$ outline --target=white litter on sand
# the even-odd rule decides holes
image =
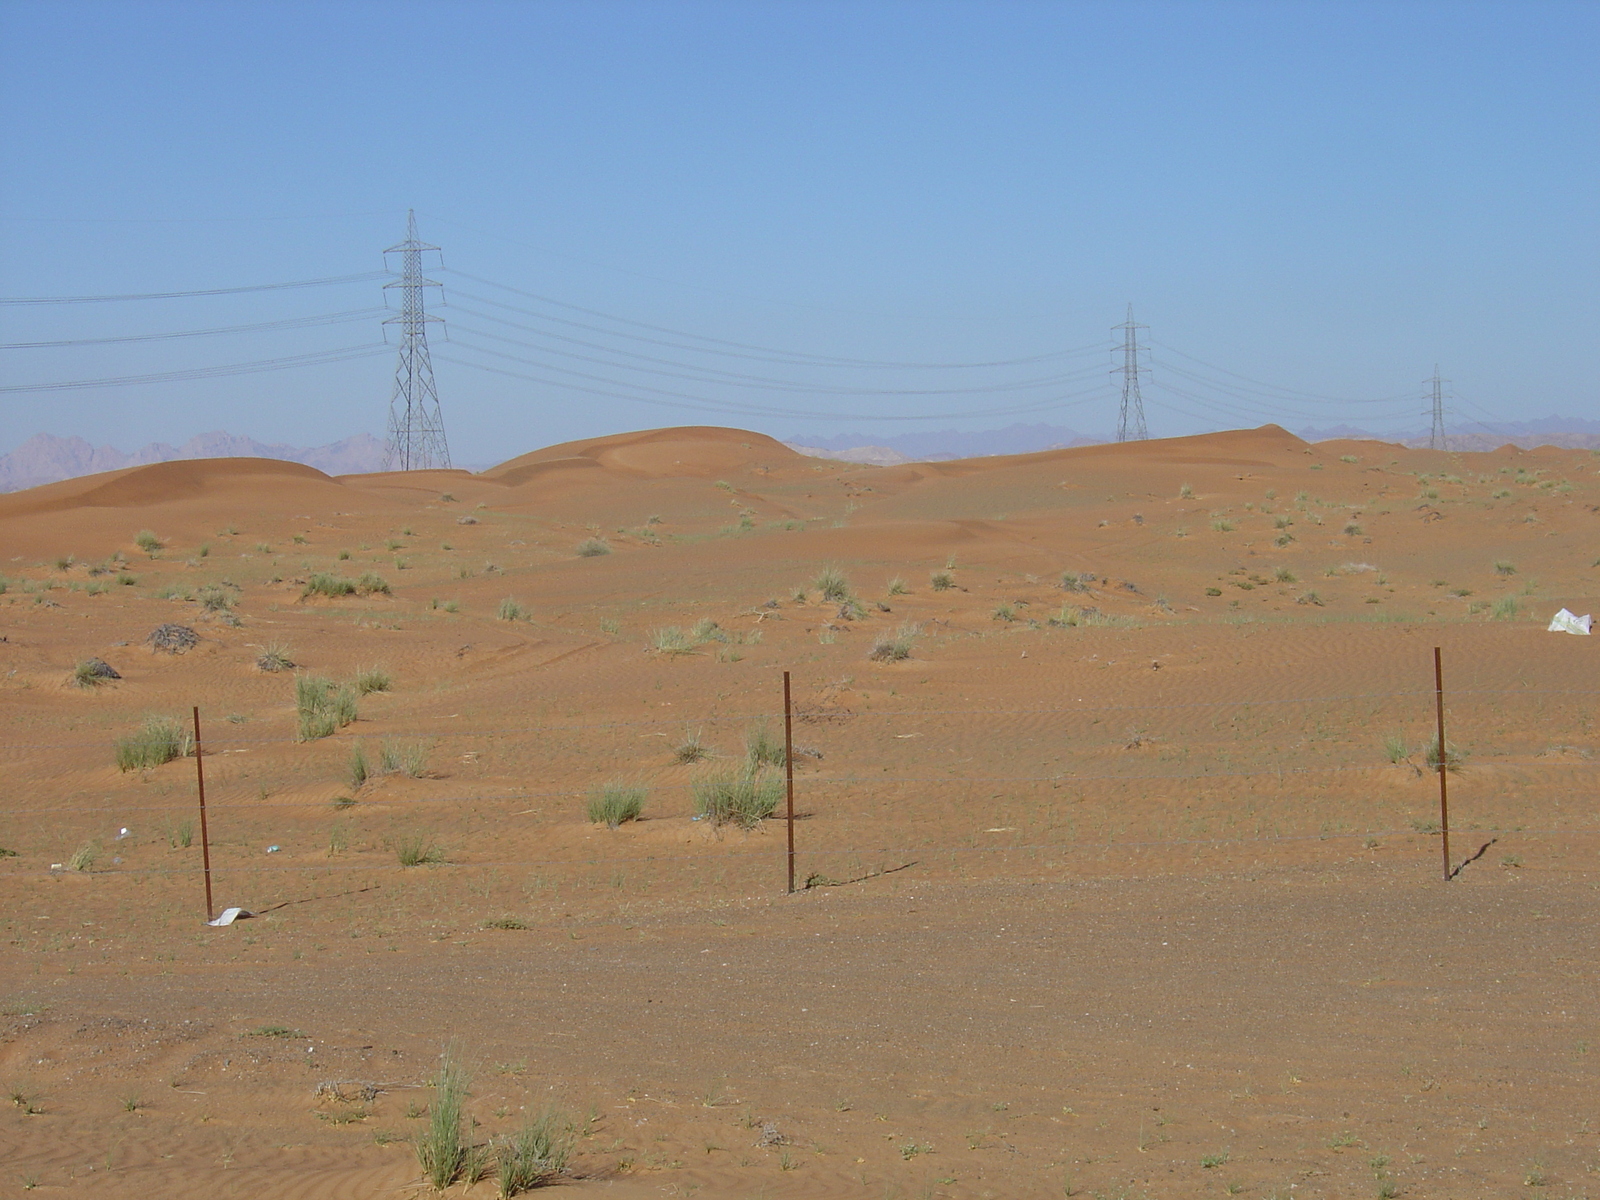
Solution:
[[[1551,632],[1562,632],[1578,635],[1591,635],[1591,617],[1588,613],[1580,617],[1563,607],[1553,618],[1547,630]]]
[[[208,926],[229,926],[237,920],[250,918],[254,914],[240,907],[229,907],[213,920],[207,922]]]

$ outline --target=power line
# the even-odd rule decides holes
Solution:
[[[759,406],[717,401],[693,394],[626,384],[615,385],[654,393],[669,399],[661,399],[532,375],[448,355],[440,354],[439,360],[523,381],[562,388],[588,395],[604,396],[652,406],[737,415],[817,419],[892,421],[940,420],[1026,414],[1087,402],[1086,398],[1103,398],[1106,385],[1101,384],[1082,392],[1070,393],[1039,402],[1005,408],[943,413],[920,413],[912,415],[865,415],[860,412],[844,412]],[[489,355],[532,367],[547,369],[545,364],[456,340],[449,343],[451,347]]]
[[[1077,372],[998,384],[938,389],[859,388],[806,384],[732,372],[713,371],[711,375],[700,371],[691,364],[672,363],[686,370],[676,371],[635,365],[568,351],[552,350],[527,341],[456,325],[457,332],[595,364],[693,382],[736,385],[774,391],[851,396],[936,396],[1010,392],[1051,387],[1074,381],[1099,369],[1093,367]],[[546,369],[576,374],[582,374],[554,364],[542,364]],[[667,362],[671,360],[649,359],[654,362]]]
[[[142,375],[121,376],[96,379],[22,385],[0,385],[0,393],[28,393],[171,382],[266,372],[303,366],[320,365],[368,357],[387,352],[391,348],[384,344],[369,344],[280,358]]]
[[[274,329],[304,328],[366,320],[388,311],[380,306],[321,315],[207,329],[160,333],[0,344],[0,350],[72,347],[139,342],[252,332]]]
[[[360,273],[334,277],[237,287],[154,293],[49,297],[0,297],[0,304],[9,305],[77,304],[213,296],[367,282],[390,277],[390,271]]]
[[[705,353],[726,353],[712,348],[716,346],[732,347],[738,350],[780,356],[778,360],[788,362],[792,365],[843,366],[882,369],[973,369],[1028,364],[1072,355],[1084,351],[1072,350],[1005,360],[964,363],[897,362],[817,355],[731,341],[655,325],[583,307],[499,283],[455,269],[445,267],[451,274],[534,300],[598,318],[670,335],[710,343],[710,346],[698,347],[667,343],[681,349],[692,349]],[[645,341],[653,340],[622,332],[589,326],[581,326],[598,332]],[[559,320],[526,310],[515,310],[547,320]]]

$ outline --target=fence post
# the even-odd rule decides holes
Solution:
[[[792,710],[790,672],[785,670],[783,676],[786,791],[787,807],[787,894],[793,894],[795,890],[794,782],[793,773]]]
[[[1446,748],[1441,649],[1435,646],[1434,653],[1436,696],[1437,744],[1437,768],[1439,783],[1439,796],[1441,819],[1443,874],[1444,881],[1449,882],[1452,876],[1449,842],[1449,825],[1447,791],[1447,777],[1448,757]]]
[[[206,919],[209,923],[214,916],[207,822],[205,789],[201,737],[200,712],[198,706],[193,706],[194,746],[199,804],[206,906]]]

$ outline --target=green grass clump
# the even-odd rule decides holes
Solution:
[[[675,626],[669,626],[656,630],[652,635],[652,646],[657,652],[668,655],[683,655],[695,652],[699,644],[691,633]]]
[[[498,619],[513,622],[521,620],[527,615],[526,611],[520,603],[513,597],[506,597],[501,601],[497,611]]]
[[[355,595],[369,596],[375,593],[392,594],[391,586],[380,576],[373,572],[366,572],[354,580],[324,572],[311,574],[301,593],[302,599],[315,595],[321,595],[333,598]]]
[[[1457,773],[1463,769],[1467,758],[1467,753],[1446,740],[1443,757],[1445,770],[1450,773]],[[1425,763],[1430,770],[1438,771],[1440,764],[1439,736],[1435,733],[1430,739],[1425,749]]]
[[[612,552],[608,542],[599,538],[589,538],[580,543],[576,548],[576,553],[581,557],[595,557],[607,555]]]
[[[151,531],[147,529],[139,531],[135,536],[134,541],[138,547],[149,555],[154,556],[165,544]]]
[[[674,761],[680,764],[688,764],[700,761],[709,756],[710,751],[703,742],[701,731],[685,732],[684,740],[674,748]]]
[[[572,1120],[553,1109],[546,1108],[539,1115],[530,1117],[521,1129],[494,1144],[494,1170],[499,1196],[504,1199],[551,1182],[563,1173],[571,1156],[575,1133]]]
[[[1515,574],[1517,569],[1513,563],[1505,560],[1498,560],[1493,565],[1498,576],[1506,577]]]
[[[204,612],[219,615],[229,614],[233,611],[235,595],[228,587],[215,584],[207,584],[198,589],[197,598]]]
[[[151,715],[146,718],[141,729],[126,738],[118,739],[115,744],[116,762],[120,772],[152,768],[186,755],[192,750],[192,737],[176,719]]]
[[[943,591],[952,589],[955,585],[953,575],[947,571],[939,571],[931,574],[930,583],[934,591]]]
[[[724,774],[711,775],[695,782],[692,787],[697,815],[716,826],[731,822],[749,830],[772,815],[784,793],[784,779],[775,772],[769,770],[756,773]]]
[[[404,742],[393,739],[385,739],[380,751],[380,767],[383,774],[398,774],[413,778],[421,778],[426,774],[427,762],[433,743],[423,740]]]
[[[1518,616],[1521,609],[1515,596],[1505,596],[1494,602],[1491,613],[1494,620],[1511,620]]]
[[[876,638],[868,654],[868,658],[875,661],[903,661],[911,657],[914,641],[920,630],[920,626],[908,623],[902,625],[893,635],[883,634]]]
[[[746,734],[746,774],[752,776],[766,767],[783,768],[786,760],[784,743],[782,739],[772,734],[766,722],[761,722],[751,728]]]
[[[1014,606],[1008,603],[1001,603],[995,607],[991,614],[992,619],[1009,623],[1016,620],[1016,612]]]
[[[852,598],[847,579],[837,567],[827,566],[813,579],[813,586],[819,590],[824,601],[843,602]]]
[[[1406,760],[1409,754],[1408,746],[1403,734],[1396,732],[1384,735],[1383,742],[1386,755],[1391,763],[1398,764]]]
[[[364,747],[360,742],[356,742],[352,747],[347,777],[352,789],[360,789],[372,775],[371,767]]]
[[[349,685],[335,687],[334,683],[325,677],[301,676],[296,678],[296,703],[298,722],[298,741],[311,741],[327,737],[356,720],[358,715],[357,694]]]
[[[388,692],[392,685],[392,678],[388,672],[380,667],[374,666],[367,668],[358,668],[351,684],[358,696],[364,696],[376,692]]]
[[[87,689],[97,687],[106,682],[109,677],[103,674],[99,660],[91,659],[79,663],[75,666],[72,676],[73,683],[78,687]]]
[[[588,799],[587,810],[588,819],[596,824],[603,823],[612,829],[618,828],[622,823],[638,819],[648,795],[648,788],[612,781],[593,789]]]
[[[264,672],[273,673],[293,669],[296,665],[290,657],[290,649],[286,644],[274,641],[266,645],[256,659],[256,668]]]
[[[185,819],[168,829],[169,846],[174,849],[188,848],[192,845],[194,832],[194,822],[190,819]]]
[[[352,580],[331,574],[318,572],[311,575],[304,587],[301,596],[302,600],[315,594],[335,598],[356,594],[356,585]]]
[[[444,849],[426,835],[409,835],[399,840],[395,847],[398,860],[401,866],[408,867],[437,864],[445,861]]]
[[[433,1084],[434,1095],[429,1107],[427,1128],[416,1136],[415,1151],[425,1178],[435,1189],[442,1191],[466,1173],[472,1157],[470,1142],[464,1130],[464,1104],[471,1078],[448,1050]]]
[[[66,861],[66,868],[73,871],[89,871],[99,856],[101,847],[98,840],[92,840],[79,846]]]
[[[887,590],[890,596],[907,595],[908,589],[902,578],[896,577],[889,582]]]

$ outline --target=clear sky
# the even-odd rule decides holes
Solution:
[[[440,391],[456,457],[480,464],[566,438],[679,422],[736,424],[777,434],[903,431],[1044,421],[1098,434],[1114,430],[1118,393],[1107,348],[1129,302],[1153,341],[1144,391],[1153,435],[1261,423],[1425,429],[1419,384],[1439,362],[1462,418],[1600,417],[1596,275],[1600,262],[1600,4],[1452,3],[665,3],[9,3],[0,9],[0,295],[13,298],[181,291],[324,278],[377,270],[415,207],[424,239],[443,246],[448,344],[433,331]],[[0,306],[0,343],[83,340],[339,317],[240,333],[0,351],[0,387],[168,373],[372,346],[380,341],[381,280],[225,296],[112,303]],[[279,371],[98,388],[0,392],[0,453],[41,430],[129,447],[215,429],[306,445],[383,427],[393,358],[372,356]],[[878,363],[989,362],[1068,352],[1065,357],[964,370],[820,362],[811,355]]]

